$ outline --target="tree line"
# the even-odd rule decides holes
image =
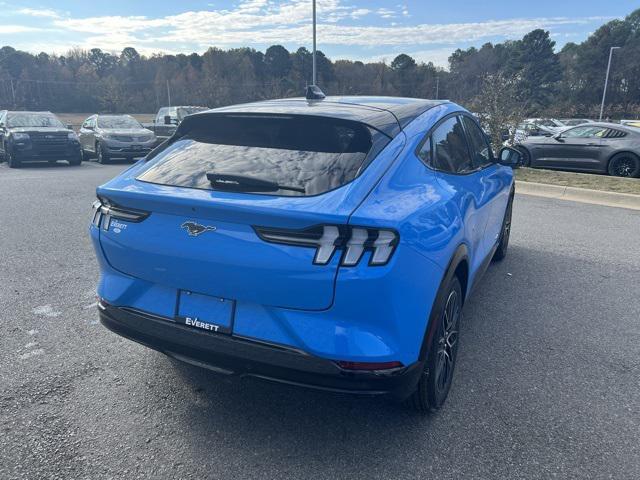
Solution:
[[[558,53],[548,31],[534,30],[519,40],[483,44],[480,48],[459,49],[450,54],[448,70],[418,61],[408,55],[400,54],[390,62],[332,61],[321,52],[317,55],[318,83],[328,95],[387,95],[450,99],[481,113],[487,100],[500,102],[506,91],[509,96],[507,108],[517,109],[519,115],[583,116],[594,117],[598,114],[610,46],[622,47],[615,52],[607,96],[606,116],[616,118],[640,115],[640,8],[621,20],[613,20],[603,25],[581,43],[567,43]],[[97,48],[89,50],[74,49],[63,55],[29,53],[6,46],[0,48],[0,108],[17,108],[63,112],[152,112],[167,104],[169,94],[173,105],[202,105],[212,107],[257,100],[301,95],[311,77],[312,55],[304,46],[292,52],[280,45],[273,45],[263,53],[251,48],[220,49],[213,47],[202,53],[142,56],[131,46],[116,55]]]

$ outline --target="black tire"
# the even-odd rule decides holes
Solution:
[[[10,151],[11,150],[5,150],[6,161],[7,161],[9,168],[19,168],[22,166],[21,161],[14,156]]]
[[[513,191],[512,191],[506,208],[501,230],[499,243],[493,257],[493,261],[499,261],[503,260],[506,256],[510,237],[512,216],[512,212],[514,195]]]
[[[434,318],[438,322],[429,345],[423,372],[415,390],[406,402],[413,409],[424,414],[441,408],[445,402],[451,386],[456,362],[459,340],[459,330],[461,325],[463,300],[460,280],[454,275],[449,281],[447,286],[443,291],[444,301],[435,303],[443,306]]]
[[[531,167],[531,157],[530,153],[527,148],[520,146],[516,146],[516,149],[521,152],[522,156],[522,166],[525,167]]]
[[[99,142],[97,143],[96,144],[96,158],[98,163],[102,164],[106,164],[109,162],[109,158],[107,153],[104,150],[101,143]]]
[[[69,165],[72,166],[77,166],[81,165],[82,161],[82,157],[83,156],[79,155],[75,157],[67,160]]]
[[[630,152],[623,152],[615,155],[609,160],[608,169],[608,175],[614,176],[632,178],[640,177],[640,158],[636,155]]]

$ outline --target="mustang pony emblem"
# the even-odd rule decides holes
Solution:
[[[217,227],[211,226],[206,226],[196,223],[192,221],[186,221],[180,227],[186,229],[189,235],[194,237],[208,231],[215,231]]]

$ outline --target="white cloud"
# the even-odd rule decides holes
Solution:
[[[311,36],[311,28],[306,7],[298,0],[279,6],[268,5],[262,9],[270,11],[269,15],[251,13],[262,0],[242,3],[238,10],[226,11],[187,12],[176,15],[155,19],[140,16],[122,16],[94,17],[82,19],[61,19],[53,21],[56,27],[77,32],[92,34],[92,40],[99,42],[102,35],[106,40],[117,35],[127,35],[132,44],[155,42],[161,44],[176,42],[193,45],[197,50],[213,45],[218,46],[274,43],[307,44]],[[536,28],[549,28],[554,26],[583,24],[596,20],[592,17],[582,18],[549,18],[515,19],[468,23],[438,24],[423,24],[407,26],[356,26],[339,24],[339,19],[353,14],[337,9],[325,14],[328,20],[318,25],[320,44],[363,46],[453,44],[476,41],[493,37],[504,38],[516,38]]]
[[[395,11],[387,8],[380,8],[377,10],[377,14],[383,18],[387,19],[392,18],[394,18],[396,15]]]
[[[33,27],[29,27],[20,25],[3,25],[1,28],[3,34],[18,34],[32,32],[40,31],[43,29]]]
[[[371,13],[371,10],[364,8],[359,8],[354,10],[350,13],[350,17],[354,19],[357,19],[367,15]]]
[[[23,9],[16,10],[15,13],[36,17],[53,18],[60,18],[60,14],[52,9],[43,9],[25,8],[21,8]]]

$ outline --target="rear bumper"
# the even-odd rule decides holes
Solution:
[[[181,360],[211,369],[223,374],[254,377],[277,382],[342,393],[369,395],[388,395],[395,398],[405,398],[410,395],[419,380],[422,369],[420,362],[399,369],[375,371],[350,371],[342,369],[332,361],[314,356],[288,347],[256,341],[238,336],[205,332],[175,323],[171,319],[113,306],[100,302],[99,307],[100,320],[104,326],[115,333]]]

